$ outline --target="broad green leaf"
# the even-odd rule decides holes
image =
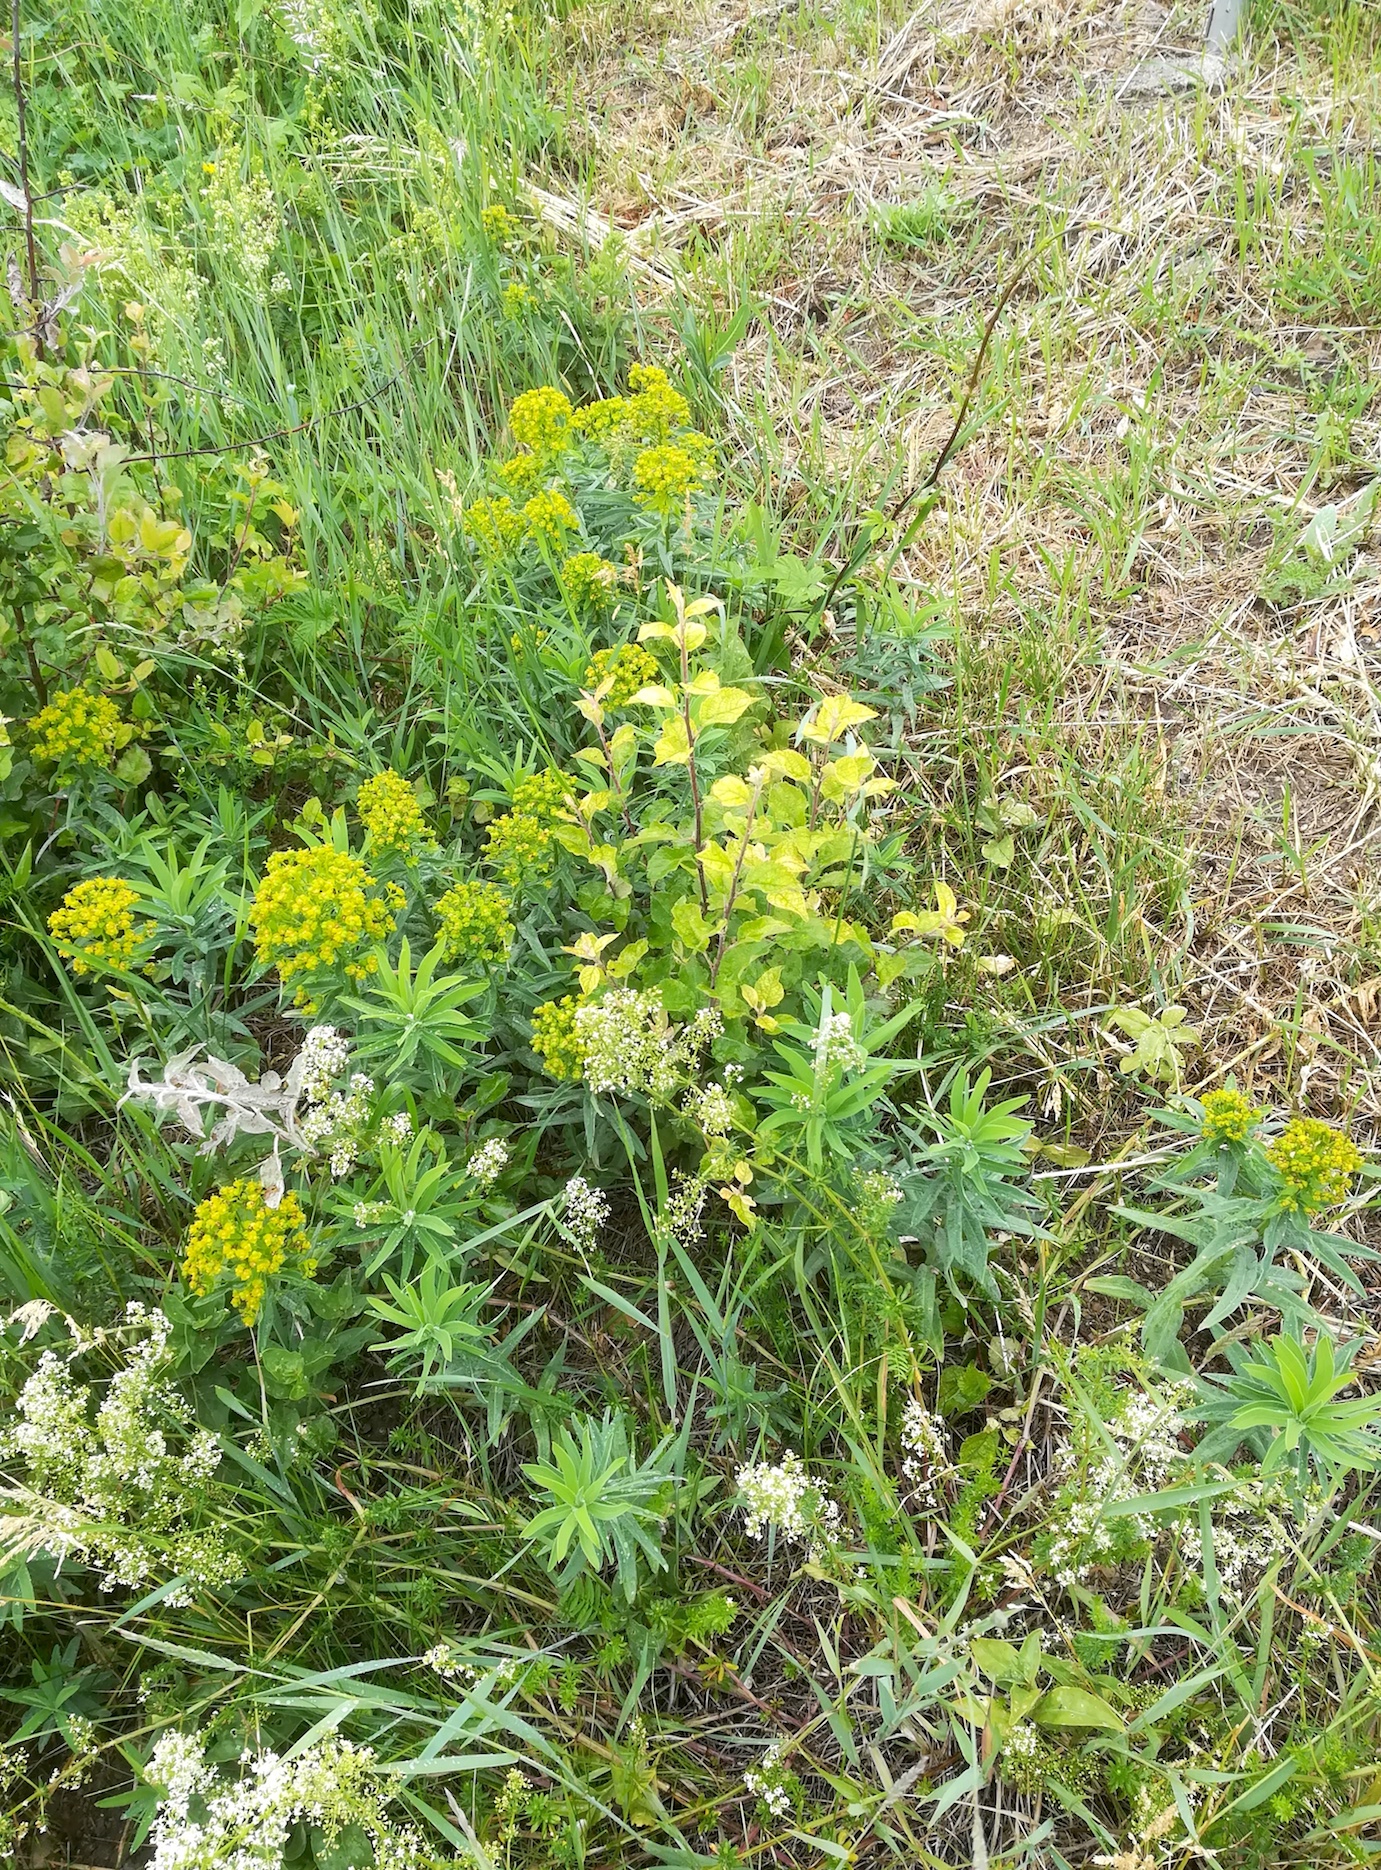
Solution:
[[[1054,1728],[1090,1728],[1121,1732],[1125,1724],[1122,1718],[1106,1701],[1096,1694],[1075,1686],[1058,1686],[1049,1690],[1032,1711],[1032,1718],[1038,1725]]]

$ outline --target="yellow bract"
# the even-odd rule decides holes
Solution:
[[[902,912],[893,917],[892,932],[913,932],[926,937],[937,937],[955,948],[962,946],[965,939],[964,924],[970,920],[970,911],[959,909],[956,896],[948,884],[937,879],[935,885],[936,909],[932,911]]]
[[[1267,1147],[1266,1154],[1285,1184],[1280,1199],[1280,1207],[1310,1215],[1341,1202],[1348,1193],[1352,1179],[1363,1167],[1363,1157],[1346,1134],[1317,1119],[1296,1117],[1287,1126],[1281,1137]]]
[[[478,881],[458,884],[439,899],[435,906],[445,957],[489,964],[505,961],[517,932],[509,915],[510,901],[507,895],[494,884]]]
[[[565,532],[579,528],[579,516],[564,495],[554,490],[541,490],[527,500],[523,508],[523,516],[529,535],[557,545]]]
[[[583,1076],[585,1051],[575,1016],[579,1003],[575,996],[569,995],[559,1000],[545,1003],[534,1008],[531,1018],[532,1048],[542,1062],[544,1071],[552,1078],[565,1081],[578,1080]]]
[[[510,408],[510,429],[518,445],[540,456],[560,452],[570,445],[572,405],[563,392],[550,385],[519,394]]]
[[[1214,1144],[1244,1142],[1263,1114],[1239,1091],[1233,1088],[1223,1088],[1207,1092],[1202,1099],[1203,1114],[1202,1133],[1205,1141]]]

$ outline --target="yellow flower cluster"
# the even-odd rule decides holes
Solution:
[[[543,772],[529,775],[515,781],[511,789],[511,798],[516,812],[530,814],[549,823],[563,816],[565,799],[576,789],[577,781],[571,776],[554,768]]]
[[[515,240],[518,231],[516,222],[508,209],[501,204],[494,204],[482,210],[480,216],[481,226],[487,238],[500,247],[506,247]]]
[[[485,856],[509,889],[518,889],[526,878],[545,876],[552,865],[553,826],[565,818],[564,801],[578,783],[570,776],[555,769],[519,778],[511,787],[513,810],[495,819],[487,831]]]
[[[1364,1159],[1346,1134],[1315,1118],[1293,1118],[1281,1136],[1267,1147],[1266,1154],[1285,1185],[1279,1201],[1282,1208],[1311,1215],[1342,1201],[1348,1193],[1353,1176],[1361,1170]]]
[[[616,566],[595,552],[585,551],[569,557],[561,567],[561,580],[572,603],[600,609],[606,608],[618,574]]]
[[[660,444],[643,450],[637,457],[632,471],[637,504],[669,518],[703,480],[703,460],[700,453],[675,444]]]
[[[117,706],[107,697],[93,693],[83,685],[59,693],[29,722],[35,756],[64,769],[107,764],[126,735]]]
[[[471,538],[480,549],[491,556],[503,556],[523,538],[525,529],[524,519],[507,496],[484,496],[473,502],[465,511],[465,528]]]
[[[192,1292],[204,1297],[225,1274],[233,1281],[231,1300],[248,1327],[256,1321],[266,1293],[268,1280],[290,1262],[303,1278],[311,1278],[318,1268],[305,1227],[305,1215],[296,1194],[284,1194],[276,1208],[268,1207],[261,1182],[254,1176],[223,1186],[197,1206],[188,1238],[181,1270]]]
[[[426,824],[416,793],[408,782],[390,768],[366,780],[359,789],[357,811],[360,822],[369,835],[373,849],[381,851],[396,850],[410,852],[418,844],[433,845],[434,841]]]
[[[545,386],[521,394],[514,401],[509,411],[510,428],[517,445],[539,456],[550,456],[561,452],[571,444],[572,405],[564,393],[553,387]]]
[[[483,882],[467,882],[455,886],[437,901],[435,910],[447,960],[463,959],[483,964],[500,963],[506,960],[516,932],[509,915],[509,897],[495,885]]]
[[[1230,1087],[1209,1092],[1203,1097],[1202,1137],[1209,1144],[1242,1143],[1260,1120],[1262,1113],[1240,1092]]]
[[[565,496],[557,490],[541,490],[527,500],[523,508],[523,515],[529,535],[559,546],[564,532],[578,528],[579,516]]]
[[[614,397],[591,402],[573,412],[572,427],[580,434],[607,447],[612,442],[623,436],[628,419],[629,401],[623,397]]]
[[[671,386],[665,370],[661,366],[634,364],[629,370],[629,385],[634,394],[627,399],[627,426],[633,434],[663,441],[674,429],[685,426],[689,420],[689,406],[685,398]]]
[[[497,468],[498,477],[510,493],[520,498],[526,496],[542,484],[548,465],[544,458],[529,452],[521,452]]]
[[[584,406],[571,417],[572,426],[587,437],[607,447],[612,443],[628,442],[660,443],[688,423],[690,412],[685,398],[671,386],[664,368],[641,364],[632,366],[629,375],[631,396],[604,399]]]
[[[654,657],[639,644],[626,644],[596,651],[584,674],[584,688],[592,690],[612,674],[612,685],[603,698],[604,706],[611,708],[624,707],[642,688],[659,680],[660,671]]]
[[[501,301],[501,312],[504,317],[511,320],[520,318],[536,306],[536,297],[528,286],[521,282],[510,282],[504,289]]]
[[[559,1000],[540,1004],[534,1008],[531,1021],[533,1050],[542,1061],[545,1074],[557,1080],[578,1081],[583,1074],[585,1047],[577,1026],[576,1013],[581,1002],[572,994]]]
[[[60,906],[49,916],[48,927],[57,944],[59,954],[71,964],[73,974],[82,975],[97,967],[128,970],[140,944],[155,931],[154,922],[136,923],[132,912],[139,899],[136,891],[122,879],[101,876],[78,883],[64,895]]]
[[[510,889],[517,889],[526,877],[545,875],[550,868],[552,836],[549,823],[530,812],[515,811],[498,816],[488,827],[485,850],[486,860]]]
[[[376,956],[357,954],[362,942],[383,940],[395,927],[395,913],[405,899],[395,885],[386,885],[384,898],[374,893],[377,884],[360,859],[323,844],[309,849],[273,852],[249,914],[260,962],[275,967],[284,982],[298,974],[332,967],[344,958],[344,973],[358,981],[377,968]]]

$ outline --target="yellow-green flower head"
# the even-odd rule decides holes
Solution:
[[[487,238],[500,247],[506,247],[516,238],[517,224],[508,209],[501,204],[494,204],[482,210],[480,216],[481,226]]]
[[[565,394],[555,387],[546,386],[519,394],[509,411],[510,428],[516,444],[539,455],[553,455],[566,449],[572,441],[571,423],[572,406]]]
[[[559,546],[565,532],[578,529],[580,517],[565,496],[557,490],[540,490],[527,500],[523,508],[523,515],[529,535]]]
[[[658,681],[661,673],[653,656],[639,644],[626,644],[596,651],[584,674],[584,688],[592,690],[612,674],[612,685],[603,698],[604,705],[610,709],[625,706],[642,688]]]
[[[559,1000],[537,1005],[532,1013],[532,1048],[541,1061],[546,1075],[561,1081],[578,1081],[583,1074],[585,1047],[577,1027],[576,1012],[581,1003],[576,996],[568,995]]]
[[[256,1176],[225,1185],[197,1206],[188,1237],[181,1271],[193,1293],[206,1296],[224,1278],[231,1280],[231,1300],[247,1326],[255,1323],[266,1293],[268,1280],[288,1265],[302,1277],[311,1278],[318,1268],[305,1227],[305,1214],[296,1195],[286,1192],[275,1209],[268,1207],[263,1186]]]
[[[630,388],[634,393],[628,400],[627,423],[634,433],[651,440],[663,441],[676,429],[683,427],[689,421],[689,407],[685,398],[671,386],[665,370],[658,366],[634,364],[629,373]]]
[[[434,841],[426,824],[416,793],[410,784],[390,768],[363,782],[358,793],[357,811],[360,822],[369,835],[372,847],[380,851],[395,850],[409,852],[418,844],[433,845]]]
[[[530,814],[547,823],[565,818],[565,799],[576,790],[577,782],[571,775],[553,769],[519,778],[511,787],[511,797],[515,811]]]
[[[531,813],[515,811],[498,816],[489,826],[486,835],[485,858],[509,889],[518,889],[525,880],[544,877],[550,870],[552,859],[552,835],[549,823]]]
[[[529,452],[521,452],[497,468],[498,477],[510,493],[520,498],[525,498],[539,488],[547,471],[547,465],[541,457]]]
[[[466,531],[480,550],[492,557],[504,557],[524,538],[525,521],[506,494],[497,497],[483,496],[466,507],[464,519]]]
[[[578,607],[585,606],[602,611],[607,609],[618,574],[616,567],[597,553],[584,551],[567,558],[560,569],[561,581],[572,604]]]
[[[1310,1215],[1341,1202],[1348,1194],[1353,1177],[1363,1168],[1363,1158],[1346,1134],[1317,1119],[1293,1118],[1281,1136],[1267,1147],[1266,1154],[1283,1181],[1280,1207]]]
[[[154,932],[154,922],[135,923],[133,911],[139,900],[137,892],[123,879],[100,876],[77,884],[65,894],[59,907],[49,916],[48,927],[56,942],[59,954],[70,963],[73,973],[80,976],[97,968],[129,969],[142,942]]]
[[[577,431],[593,440],[605,445],[625,432],[629,424],[629,401],[622,397],[612,397],[587,404],[572,414],[572,425]]]
[[[340,966],[348,978],[359,981],[377,968],[376,955],[359,953],[363,944],[381,941],[395,928],[395,912],[405,900],[395,885],[386,886],[383,896],[364,863],[352,855],[324,845],[302,850],[273,852],[249,913],[259,962],[276,968],[283,982],[303,973]]]
[[[635,499],[640,506],[668,517],[675,513],[691,492],[701,485],[702,464],[695,454],[678,445],[662,444],[642,450],[634,462],[633,477]]]
[[[464,959],[484,965],[500,963],[507,959],[516,931],[509,916],[510,900],[503,890],[490,883],[475,881],[457,884],[437,901],[435,911],[447,960]]]
[[[111,700],[80,685],[59,693],[29,723],[35,756],[64,770],[108,764],[126,735],[117,706]]]
[[[1262,1114],[1242,1093],[1231,1087],[1208,1092],[1203,1099],[1202,1134],[1204,1141],[1214,1145],[1243,1142],[1260,1121]]]
[[[504,289],[501,300],[501,313],[507,319],[519,319],[534,308],[537,302],[534,294],[526,284],[521,282],[510,282]]]

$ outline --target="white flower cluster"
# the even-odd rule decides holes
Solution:
[[[241,1755],[239,1776],[231,1778],[207,1758],[202,1736],[168,1732],[157,1742],[145,1776],[161,1795],[150,1837],[149,1870],[280,1870],[294,1825],[302,1823],[321,1828],[329,1848],[352,1825],[367,1834],[378,1870],[421,1870],[430,1860],[419,1836],[409,1828],[395,1826],[387,1817],[387,1799],[370,1750],[332,1736],[288,1760],[271,1751]]]
[[[816,1069],[822,1074],[831,1069],[837,1069],[844,1073],[862,1069],[868,1062],[868,1053],[854,1035],[851,1016],[847,1011],[839,1011],[823,1022],[817,1034],[815,1047]]]
[[[592,1250],[599,1231],[608,1220],[610,1211],[608,1200],[602,1190],[592,1186],[581,1176],[574,1176],[567,1182],[564,1192],[564,1210],[560,1226],[561,1232],[581,1252]]]
[[[1212,1542],[1214,1563],[1223,1595],[1240,1601],[1248,1596],[1273,1563],[1291,1557],[1298,1549],[1299,1534],[1287,1524],[1288,1504],[1284,1495],[1258,1481],[1245,1484],[1242,1492],[1215,1502],[1212,1515]],[[1203,1542],[1197,1519],[1186,1516],[1177,1527],[1181,1560],[1191,1573],[1202,1575],[1204,1568]]]
[[[1115,1448],[1108,1450],[1101,1441],[1093,1448],[1087,1430],[1069,1451],[1065,1465],[1077,1469],[1081,1456],[1089,1463],[1081,1481],[1064,1495],[1059,1532],[1050,1546],[1049,1563],[1056,1582],[1066,1588],[1082,1581],[1113,1550],[1113,1532],[1103,1513],[1109,1503],[1166,1487],[1186,1462],[1177,1438],[1194,1391],[1187,1380],[1154,1385],[1147,1391],[1128,1388],[1103,1425]],[[1135,1515],[1131,1523],[1140,1539],[1154,1539],[1159,1528],[1149,1515]]]
[[[1021,1720],[1014,1724],[1003,1743],[1003,1756],[1008,1762],[1033,1760],[1039,1748],[1039,1733],[1032,1722]]]
[[[951,1470],[943,1422],[914,1397],[905,1404],[901,1435],[903,1449],[902,1474],[913,1483],[913,1494],[923,1508],[932,1509],[937,1503],[937,1482]]]
[[[706,1136],[714,1138],[726,1138],[733,1129],[735,1121],[735,1108],[732,1094],[725,1085],[713,1082],[708,1085],[688,1092],[683,1104],[683,1112],[694,1121]]]
[[[76,1379],[70,1364],[84,1347],[75,1344],[67,1359],[46,1350],[17,1398],[15,1421],[0,1436],[0,1457],[16,1457],[28,1467],[22,1484],[8,1496],[25,1510],[33,1527],[30,1551],[77,1557],[102,1569],[101,1590],[144,1584],[157,1573],[186,1577],[188,1587],[218,1585],[238,1575],[238,1563],[221,1533],[193,1531],[186,1521],[203,1503],[206,1486],[221,1462],[216,1436],[197,1427],[191,1412],[162,1377],[170,1325],[162,1313],[132,1302],[123,1328],[143,1334],[92,1412],[95,1388]],[[191,1590],[181,1587],[168,1602],[189,1603]],[[181,1453],[170,1452],[169,1432],[185,1442]]]
[[[362,1150],[368,1147],[372,1096],[375,1089],[373,1079],[362,1073],[353,1073],[346,1092],[331,1092],[322,1100],[314,1104],[301,1119],[298,1128],[303,1142],[311,1149],[328,1149],[332,1178],[341,1179],[351,1172]]]
[[[345,1070],[349,1056],[349,1040],[332,1025],[320,1025],[309,1029],[297,1058],[302,1095],[309,1104],[321,1104],[331,1094],[331,1080]]]
[[[466,1166],[466,1173],[481,1189],[487,1189],[497,1180],[507,1166],[510,1152],[505,1142],[499,1138],[490,1138],[471,1156]]]
[[[821,1486],[811,1480],[799,1456],[788,1448],[779,1465],[763,1463],[745,1465],[738,1470],[735,1481],[742,1496],[746,1531],[751,1538],[763,1538],[769,1530],[788,1540],[808,1540],[810,1558],[815,1561],[839,1539],[841,1521],[840,1509]]]
[[[1103,1506],[1111,1496],[1105,1494],[1102,1498],[1091,1496],[1069,1502],[1060,1518],[1061,1530],[1050,1546],[1049,1563],[1056,1582],[1067,1589],[1078,1583],[1111,1552],[1113,1544],[1112,1533],[1103,1516]],[[1129,1491],[1123,1488],[1123,1497],[1130,1497]]]
[[[859,1211],[870,1218],[884,1217],[904,1199],[904,1189],[893,1176],[882,1170],[871,1170],[854,1177]]]
[[[702,1217],[709,1184],[703,1175],[693,1175],[676,1169],[667,1202],[659,1218],[662,1228],[686,1249],[703,1237]]]
[[[215,164],[208,183],[201,190],[208,244],[215,255],[237,270],[252,289],[262,294],[281,230],[281,219],[269,180],[262,174],[243,174],[241,152],[231,147]]]
[[[645,1094],[655,1104],[670,1103],[682,1082],[697,1072],[706,1049],[723,1029],[722,1017],[717,1008],[703,1007],[685,1027],[671,1024],[656,990],[613,989],[597,1002],[576,1008],[575,1021],[583,1052],[583,1071],[586,1082],[593,1094]]]
[[[489,1677],[498,1686],[505,1686],[516,1680],[522,1665],[519,1658],[513,1657],[476,1663],[471,1661],[450,1641],[444,1640],[435,1645],[422,1656],[423,1664],[445,1679],[464,1687],[472,1687]]]
[[[768,1746],[757,1768],[745,1772],[744,1781],[747,1790],[761,1799],[774,1819],[782,1820],[790,1815],[792,1804],[787,1775],[782,1764],[780,1742]]]

